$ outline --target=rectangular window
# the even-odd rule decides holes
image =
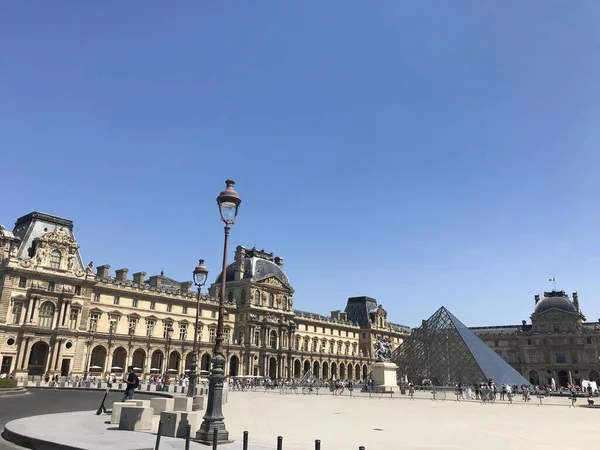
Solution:
[[[317,328],[315,325],[314,327],[314,331],[316,334],[317,330]]]
[[[182,340],[188,339],[187,338],[187,330],[188,326],[186,323],[182,323],[181,322],[179,331],[180,337],[178,337]]]
[[[166,312],[171,312],[172,310],[172,304],[167,304],[166,310],[168,311]]]
[[[115,305],[119,305],[120,298],[117,294],[116,296],[115,294],[113,302],[114,304]]]
[[[168,330],[173,327],[171,326],[174,325],[170,322],[166,322],[164,323],[163,332],[163,338],[165,338],[165,340],[168,336]]]
[[[588,363],[594,363],[596,358],[595,357],[595,352],[591,351],[587,353]]]
[[[592,344],[592,340],[589,336],[586,340],[587,345],[588,344]]]
[[[134,335],[137,325],[137,319],[135,318],[129,318],[128,330],[130,335]]]
[[[305,331],[308,331],[308,325],[306,324],[304,325]]]
[[[97,325],[99,317],[98,313],[92,313],[90,316],[90,318],[89,331],[94,332],[98,331],[97,330]]]
[[[50,281],[48,284],[48,291],[53,292],[55,291],[55,283],[54,281]]]
[[[81,295],[82,290],[81,286],[75,286],[75,295]]]
[[[224,315],[224,321],[228,321],[229,319],[229,313],[225,312]]]
[[[203,329],[203,325],[199,324],[197,328],[197,340],[200,341],[202,340]]]
[[[188,314],[188,307],[189,306],[185,305],[182,308],[182,313],[184,314]]]
[[[113,334],[116,333],[118,317],[114,316],[111,316],[109,320],[109,333],[112,332]]]
[[[12,312],[12,323],[15,324],[19,324],[23,307],[23,303],[21,302],[14,302]]]
[[[216,311],[211,311],[211,318],[216,318]]]
[[[346,337],[350,336],[349,335],[349,333],[347,330],[346,332]]]
[[[565,354],[561,352],[557,352],[556,355],[556,362],[559,363],[566,363],[566,358]]]
[[[148,337],[152,337],[154,332],[154,328],[155,322],[153,321],[148,321],[147,324],[146,336]]]
[[[95,293],[94,296],[94,302],[100,302],[101,294],[99,293]]]
[[[138,299],[134,298],[133,300],[132,298],[132,306],[133,308],[137,308],[138,306]]]
[[[20,277],[19,282],[19,288],[26,288],[27,280],[27,278],[25,277]]]
[[[495,347],[499,346],[499,341],[494,341],[494,346],[497,346]]]
[[[259,346],[260,344],[260,332],[259,330],[255,330],[254,337],[254,345]]]
[[[231,330],[228,328],[224,330],[224,343],[229,344],[230,342]]]
[[[334,343],[331,342],[329,345],[329,353],[332,354],[334,353]]]
[[[150,304],[150,310],[155,310],[156,304],[153,300]]]
[[[211,327],[210,329],[209,327],[209,342],[215,342],[216,333],[216,329]]]
[[[75,330],[77,327],[77,323],[78,315],[79,311],[77,309],[73,309],[70,311],[69,324],[69,328],[73,330]]]
[[[317,341],[313,341],[312,344],[312,350],[310,351],[315,352],[317,351]]]
[[[527,343],[528,345],[532,345],[532,340],[530,339],[528,339]]]

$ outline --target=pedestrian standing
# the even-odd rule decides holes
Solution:
[[[127,385],[122,400],[124,402],[129,399],[133,399],[134,392],[139,386],[139,379],[135,373],[134,374],[133,366],[128,366],[128,375],[125,381]]]

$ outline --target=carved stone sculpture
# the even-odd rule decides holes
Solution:
[[[391,357],[391,344],[389,338],[385,337],[386,338],[378,338],[375,343],[375,352],[377,359],[377,361],[381,362],[385,362],[390,361]]]

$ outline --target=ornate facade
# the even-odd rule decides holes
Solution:
[[[577,292],[572,293],[572,301],[564,291],[545,292],[543,299],[537,294],[534,298],[534,310],[531,316],[531,325],[524,320],[521,325],[471,328],[485,342],[534,385],[552,385],[554,380],[555,386],[580,385],[583,380],[594,381],[600,385],[600,322],[587,322],[581,311]]]
[[[208,371],[216,332],[218,304],[222,275],[209,288],[209,294],[200,296],[200,320],[198,329],[194,331],[197,300],[191,281],[179,282],[160,274],[146,278],[146,272],[139,271],[128,278],[128,268],[118,269],[111,275],[109,265],[83,264],[71,221],[35,211],[18,219],[12,232],[0,227],[0,372],[18,376],[50,374],[73,375],[119,373],[130,364],[145,377],[161,373],[183,374],[191,364],[194,332],[198,335],[200,369]],[[332,378],[364,379],[370,371],[370,365],[374,360],[374,343],[378,337],[388,337],[395,349],[411,329],[388,322],[386,312],[374,299],[367,297],[349,298],[344,311],[332,311],[330,317],[294,310],[294,291],[283,269],[283,260],[263,250],[236,248],[234,262],[227,267],[227,300],[225,320],[225,341],[226,373],[230,375],[254,375],[275,378],[298,378],[309,372],[318,377]]]

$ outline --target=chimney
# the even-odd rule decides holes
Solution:
[[[97,276],[100,278],[108,278],[109,276],[110,265],[106,264],[107,265],[98,266],[97,269]]]
[[[187,281],[185,282],[181,282],[180,285],[180,290],[185,293],[189,293],[192,285],[193,285],[193,282],[191,281]]]
[[[283,258],[276,256],[274,260],[275,264],[280,267],[283,267]]]
[[[127,274],[129,270],[128,268],[124,268],[122,269],[116,270],[115,273],[116,277],[115,277],[117,281],[123,282],[127,281]]]
[[[144,280],[146,275],[146,272],[145,272],[141,271],[143,272],[134,273],[133,276],[133,282],[137,284],[144,284]]]
[[[578,311],[580,310],[579,305],[578,297],[578,293],[577,292],[573,292],[572,294],[573,298],[573,302],[575,307],[577,310]]]
[[[534,298],[535,300],[535,305],[537,305],[537,304],[540,300],[540,296],[539,294],[535,294]]]
[[[246,249],[241,245],[236,247],[235,255],[234,260],[234,281],[239,281],[243,279],[244,275],[245,267]]]
[[[522,326],[525,327],[526,325],[526,320],[522,320]]]

